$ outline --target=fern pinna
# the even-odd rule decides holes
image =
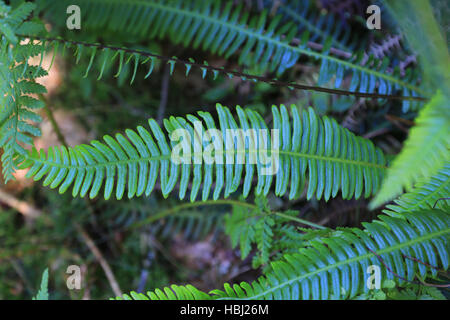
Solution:
[[[213,198],[218,199],[223,190],[225,198],[237,190],[243,180],[242,194],[246,197],[250,192],[255,174],[258,178],[254,193],[267,195],[275,179],[275,194],[279,196],[288,195],[290,199],[298,198],[303,189],[308,171],[307,199],[335,197],[340,190],[344,199],[370,196],[378,190],[386,167],[386,161],[382,152],[368,140],[362,138],[339,126],[336,121],[327,117],[319,118],[312,109],[299,111],[295,105],[291,107],[292,121],[285,106],[277,107],[273,106],[272,111],[274,121],[273,128],[279,132],[279,147],[271,144],[275,139],[251,134],[235,138],[231,145],[222,146],[214,144],[214,164],[202,163],[196,165],[196,145],[204,144],[205,151],[211,140],[197,141],[206,130],[194,125],[202,119],[207,130],[216,129],[215,121],[209,113],[199,112],[198,116],[188,115],[186,120],[180,117],[172,117],[163,121],[169,137],[176,128],[183,128],[190,132],[190,140],[193,151],[188,164],[171,162],[173,151],[164,133],[153,118],[149,120],[150,132],[142,127],[126,131],[127,138],[118,133],[115,139],[108,135],[104,137],[104,142],[94,141],[89,145],[81,145],[73,148],[59,147],[50,148],[47,152],[34,150],[23,158],[22,168],[31,168],[26,176],[39,180],[45,177],[43,184],[64,193],[73,184],[72,195],[96,197],[104,184],[104,199],[109,199],[115,189],[116,199],[122,199],[126,186],[128,198],[151,194],[159,175],[162,194],[167,197],[179,181],[179,198],[184,200],[190,181],[192,185],[190,200],[195,201],[202,185],[202,201],[208,200],[214,182]],[[239,127],[228,108],[217,105],[219,127],[224,134],[223,141],[226,141],[225,133],[227,129],[247,129],[268,130],[260,114],[248,109],[236,108],[239,121]],[[277,154],[279,158],[277,174],[261,174],[262,166],[267,163],[256,150],[264,150],[271,155]],[[248,158],[257,154],[257,163],[252,163]],[[245,156],[245,163],[238,161]]]

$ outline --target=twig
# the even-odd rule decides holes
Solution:
[[[386,133],[391,131],[391,129],[389,128],[381,128],[376,130],[375,130],[371,132],[366,133],[366,134],[362,136],[364,137],[362,138],[371,139],[380,135],[386,134]]]
[[[51,124],[56,134],[58,139],[63,145],[67,147],[68,146],[67,142],[58,125],[55,119],[52,111],[48,105],[48,101],[44,95],[43,94],[39,94],[40,101],[41,100],[44,104],[44,109]]]
[[[0,202],[1,202],[14,209],[25,216],[33,219],[38,217],[41,216],[42,212],[36,208],[23,201],[19,200],[13,196],[5,192],[0,189]]]
[[[123,294],[114,275],[111,268],[108,263],[103,256],[103,255],[89,235],[83,228],[82,226],[75,222],[74,225],[75,228],[80,234],[85,243],[101,266],[106,276],[115,295],[120,296]],[[58,139],[63,145],[68,146],[64,136],[61,131],[45,98],[42,94],[40,98],[44,100],[44,107],[54,130],[56,132]],[[90,203],[88,201],[87,204],[91,211],[94,211],[90,207]]]
[[[74,226],[79,233],[90,250],[100,264],[105,273],[106,276],[113,291],[116,296],[122,296],[122,292],[116,279],[108,263],[104,258],[101,252],[95,244],[94,242],[88,234],[78,223],[74,223]]]

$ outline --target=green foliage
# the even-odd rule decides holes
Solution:
[[[164,288],[163,290],[157,289],[153,292],[148,292],[147,295],[142,293],[132,292],[128,295],[127,293],[121,297],[116,297],[116,300],[211,300],[211,297],[207,294],[197,289],[191,285],[181,286],[173,285],[169,288]]]
[[[317,14],[317,11],[312,2],[308,0],[300,2],[293,0],[285,0],[276,7],[278,12],[282,14],[287,21],[291,20],[297,25],[299,37],[301,37],[303,32],[306,32],[311,35],[309,40],[324,44],[331,40],[331,46],[343,50],[349,50],[353,49],[357,46],[362,47],[354,38],[352,39],[351,29],[338,18],[332,14]],[[268,3],[274,3],[269,0]]]
[[[385,212],[387,213],[391,212],[404,213],[421,210],[423,209],[438,208],[444,211],[449,211],[449,207],[450,203],[448,197],[450,193],[450,167],[448,164],[429,180],[424,180],[421,182],[416,184],[412,192],[402,194],[399,198],[394,201],[396,205],[387,205]]]
[[[41,285],[39,290],[37,294],[32,300],[47,300],[49,299],[48,288],[48,279],[49,275],[48,273],[48,269],[49,268],[45,269],[42,275]]]
[[[419,76],[409,69],[403,78],[398,67],[391,74],[386,70],[390,64],[389,59],[378,61],[372,55],[366,60],[362,51],[345,60],[337,57],[330,53],[333,37],[328,37],[320,53],[307,47],[310,36],[308,31],[303,33],[299,44],[291,43],[298,32],[298,27],[294,21],[282,24],[282,14],[271,18],[267,9],[256,15],[252,15],[241,6],[234,6],[233,1],[213,0],[204,1],[188,0],[131,1],[119,0],[108,1],[102,0],[55,1],[41,0],[38,5],[51,17],[63,17],[68,4],[77,4],[86,13],[83,20],[85,27],[97,30],[108,29],[114,32],[122,32],[152,39],[157,38],[168,38],[175,44],[179,44],[212,52],[228,59],[240,50],[238,63],[282,74],[286,69],[290,68],[303,56],[315,59],[321,62],[318,83],[319,87],[330,82],[336,89],[345,87],[344,75],[352,78],[348,90],[354,92],[385,94],[389,95],[399,91],[405,96],[428,95],[417,86]],[[405,100],[403,106],[404,111],[408,111],[412,107],[417,107],[418,103]],[[336,22],[332,20],[326,29],[330,29]],[[65,21],[55,19],[60,25]]]
[[[448,128],[450,127],[450,111],[448,107],[448,100],[442,93],[438,92],[428,104],[420,112],[416,120],[416,125],[412,128],[404,147],[401,152],[395,159],[387,172],[386,178],[383,182],[382,188],[373,201],[371,206],[376,207],[402,193],[403,186],[409,191],[415,183],[421,178],[428,180],[450,161],[450,136]]]
[[[154,119],[149,119],[152,134],[142,127],[125,131],[128,139],[118,133],[115,140],[109,136],[104,137],[105,144],[95,140],[89,145],[81,145],[73,148],[59,147],[50,148],[47,154],[43,151],[34,150],[23,158],[22,168],[31,168],[27,176],[39,180],[46,175],[43,185],[58,189],[63,194],[73,184],[72,195],[84,197],[89,192],[90,199],[96,197],[104,184],[104,198],[109,199],[115,187],[117,200],[122,198],[128,185],[128,198],[151,194],[159,174],[162,194],[167,197],[179,181],[179,199],[185,198],[192,171],[192,185],[190,200],[195,201],[203,181],[202,201],[208,200],[213,180],[215,184],[213,199],[218,200],[223,188],[225,198],[237,190],[242,180],[244,198],[250,193],[253,177],[257,174],[258,181],[255,193],[267,195],[275,179],[275,192],[279,197],[288,193],[290,199],[298,198],[303,190],[307,168],[309,173],[307,193],[307,199],[335,197],[340,189],[344,199],[368,197],[378,190],[385,168],[384,154],[368,140],[358,137],[338,125],[336,121],[327,117],[319,118],[311,108],[300,113],[295,106],[291,107],[293,118],[290,122],[286,107],[273,107],[273,129],[279,130],[279,148],[274,142],[273,134],[251,133],[231,139],[226,138],[226,129],[243,129],[268,130],[260,114],[247,109],[236,108],[240,123],[238,127],[228,108],[216,105],[223,139],[219,145],[215,142],[210,144],[201,138],[206,130],[194,124],[201,120],[192,115],[186,116],[192,125],[182,118],[171,117],[163,122],[171,140],[174,129],[185,128],[190,135],[182,138],[190,149],[190,155],[183,148],[183,155],[173,151],[173,147],[180,144],[172,141],[172,149],[166,141],[166,137]],[[216,128],[213,118],[208,112],[198,112],[208,130]],[[201,160],[206,151],[210,150],[214,150],[215,164],[209,164]],[[262,173],[267,164],[280,166],[273,170],[276,175]],[[184,162],[173,161],[173,155],[180,158],[188,156]],[[202,144],[205,148],[203,154],[198,151]],[[271,155],[279,153],[279,162]],[[256,164],[250,160],[251,155],[257,159]],[[272,157],[269,163],[267,157]]]
[[[214,81],[221,73],[230,78],[237,76],[244,81],[248,80],[255,81],[272,81],[272,79],[260,80],[255,76],[232,70],[211,66],[205,61],[202,63],[196,62],[193,58],[189,58],[185,61],[175,56],[169,57],[162,56],[159,54],[140,49],[130,49],[123,47],[119,47],[105,46],[98,43],[91,43],[75,41],[71,41],[58,38],[34,37],[40,41],[46,52],[53,51],[54,56],[60,52],[65,55],[67,51],[72,50],[77,65],[83,57],[88,57],[88,63],[83,78],[87,78],[89,74],[93,72],[94,64],[98,65],[98,75],[97,80],[101,80],[109,72],[117,61],[118,65],[117,71],[114,72],[114,77],[119,78],[119,82],[131,72],[130,86],[135,81],[136,75],[139,69],[143,64],[147,69],[144,79],[149,78],[153,73],[157,64],[164,63],[170,66],[170,74],[172,77],[176,65],[182,65],[185,69],[185,77],[189,75],[193,67],[200,70],[204,80],[208,74],[212,74]],[[20,37],[28,37],[28,35],[20,35]]]
[[[413,212],[405,216],[396,215],[392,216],[383,215],[376,221],[364,224],[365,229],[347,228],[335,231],[331,236],[314,238],[301,248],[298,253],[285,255],[283,259],[272,263],[271,270],[254,282],[230,285],[225,283],[224,290],[212,290],[209,296],[191,286],[185,287],[167,288],[146,294],[151,299],[237,299],[346,299],[355,298],[370,291],[366,283],[369,276],[366,272],[368,265],[380,265],[383,279],[388,279],[399,285],[412,281],[417,277],[437,276],[437,267],[447,271],[450,261],[449,249],[450,221],[449,214],[438,210],[423,211]],[[130,297],[140,299],[147,298],[143,294],[134,294]],[[418,257],[419,263],[409,257]]]
[[[355,298],[355,300],[423,300],[445,300],[445,296],[437,288],[429,286],[412,283],[408,283],[400,287],[396,286],[395,282],[391,280],[386,280],[382,285],[380,290],[372,290],[371,292],[363,294]]]
[[[450,112],[448,108],[450,97],[450,83],[448,77],[450,57],[445,41],[433,15],[431,6],[428,1],[415,2],[412,6],[408,1],[388,1],[388,6],[397,18],[410,43],[424,59],[425,86],[433,87],[435,94],[419,114],[416,120],[416,126],[411,131],[403,149],[393,162],[392,167],[387,171],[387,176],[379,193],[370,206],[376,207],[400,194],[403,188],[411,189],[412,185],[421,178],[428,180],[447,164],[450,159],[449,147],[450,137],[448,129],[450,125]]]
[[[12,11],[9,6],[3,5],[0,9],[1,40],[0,48],[0,147],[4,150],[1,159],[3,167],[3,175],[6,181],[13,179],[12,175],[18,164],[18,156],[27,154],[24,146],[33,144],[32,137],[40,136],[40,130],[32,125],[29,121],[38,122],[42,119],[34,111],[43,107],[42,102],[30,96],[30,94],[38,94],[46,92],[46,88],[35,82],[34,79],[48,74],[39,66],[28,65],[28,58],[38,55],[42,51],[41,47],[30,42],[25,44],[19,43],[16,34],[25,31],[30,35],[42,33],[43,25],[32,21],[25,21],[34,8],[34,4],[28,2],[22,4]]]
[[[275,259],[280,252],[286,253],[291,251],[296,251],[302,240],[302,236],[293,225],[289,225],[289,216],[295,217],[298,213],[297,211],[285,212],[283,216],[278,215],[269,208],[267,197],[257,197],[255,206],[244,205],[238,204],[233,206],[232,212],[225,217],[225,232],[230,238],[233,247],[239,246],[242,261],[246,258],[251,251],[254,245],[257,249],[256,254],[253,256],[252,263],[253,268],[257,268],[262,265],[266,265],[271,260]],[[271,257],[272,253],[276,256]]]
[[[121,257],[119,266],[138,272],[141,252],[147,250],[139,286],[149,283],[142,276],[147,273],[155,236],[167,240],[180,233],[187,239],[198,240],[213,232],[226,231],[234,248],[239,247],[241,258],[253,257],[252,266],[263,274],[254,282],[225,283],[224,288],[207,293],[191,285],[166,287],[142,294],[134,292],[117,299],[154,300],[181,299],[443,299],[441,292],[424,281],[441,282],[440,273],[449,270],[450,215],[448,198],[450,173],[448,128],[450,123],[447,68],[449,57],[427,1],[409,7],[406,1],[389,5],[412,46],[421,56],[425,70],[399,67],[398,57],[385,54],[382,61],[366,53],[350,28],[346,30],[335,16],[321,12],[308,1],[262,1],[263,10],[252,10],[231,0],[130,0],[36,0],[37,7],[52,24],[53,38],[48,37],[40,19],[32,15],[36,4],[19,0],[10,7],[0,0],[0,144],[4,177],[10,181],[16,168],[29,169],[27,177],[59,191],[44,198],[53,218],[45,226],[55,231],[59,236],[44,238],[48,242],[56,242],[74,231],[66,219],[79,225],[89,219],[96,234],[106,228],[109,237],[120,238],[125,230],[146,226],[146,231],[132,233],[130,240],[118,245],[113,241],[106,246],[115,257],[127,252],[131,257]],[[69,48],[76,62],[88,65],[72,74],[78,81],[98,70],[97,80],[113,74],[121,85],[129,76],[131,85],[144,65],[147,69],[145,80],[166,64],[164,77],[184,78],[196,68],[201,70],[201,78],[191,74],[189,88],[206,89],[199,84],[209,73],[223,81],[224,86],[203,91],[202,97],[213,103],[233,94],[232,104],[245,99],[246,108],[237,107],[232,110],[217,103],[216,112],[188,110],[186,117],[172,116],[163,120],[164,129],[155,118],[148,121],[149,130],[142,126],[73,147],[57,146],[46,150],[28,149],[41,131],[31,124],[41,120],[36,111],[45,105],[36,98],[46,90],[34,80],[48,74],[41,66],[45,52],[64,55]],[[315,108],[273,106],[268,118],[265,98],[271,94],[268,84],[277,84],[283,90],[303,88],[336,93],[332,88],[363,94],[401,96],[403,113],[415,110],[420,104],[416,100],[433,97],[420,111],[403,149],[391,163],[371,140],[354,135],[337,121],[323,114],[331,110],[335,114],[361,107],[322,95],[273,97],[274,101],[299,99],[313,103]],[[393,205],[388,205],[377,220],[362,223],[363,228],[338,228],[334,230],[300,218],[297,210],[287,210],[306,200],[315,208],[338,196],[348,200],[376,196],[370,206],[375,207],[400,195]],[[67,5],[81,5],[83,33],[64,31]],[[19,228],[12,238],[13,218],[1,219],[8,225],[0,230],[7,246],[0,258],[9,260],[13,255],[10,247],[27,231]],[[188,52],[196,58],[178,59],[169,49],[166,57],[155,43],[146,43],[157,39],[198,51]],[[370,264],[381,268],[383,282],[381,290],[371,290],[366,286]],[[227,77],[238,83],[259,82],[252,97],[244,90],[235,92]],[[391,129],[389,124],[375,120],[364,134],[376,138],[380,131]],[[201,56],[200,50],[223,58],[223,67],[210,66]],[[41,288],[34,299],[48,299],[48,268],[42,276]],[[190,199],[190,203],[166,202],[161,208],[157,188],[165,199],[176,191],[180,200]],[[169,278],[169,273],[156,267],[151,289]],[[390,106],[378,98],[380,117],[386,116]],[[226,69],[235,57],[245,72]],[[27,238],[19,249],[35,249],[36,245]],[[29,58],[41,55],[39,65],[28,65]],[[294,65],[305,62],[306,78]],[[308,80],[305,85],[275,77]],[[110,132],[112,122],[105,121],[102,132]],[[165,113],[166,102],[160,104],[158,119]],[[271,191],[282,204],[272,206]],[[179,77],[175,68],[178,64],[186,68]],[[84,201],[75,197],[98,198],[101,193],[103,199]],[[209,205],[224,206],[217,210],[206,210]],[[400,120],[411,120],[416,113],[410,113]],[[412,24],[405,12],[418,20]],[[98,44],[99,39],[116,43]],[[301,229],[296,223],[313,227]],[[164,253],[164,244],[155,246]],[[253,194],[255,205],[247,201]]]
[[[424,86],[432,88],[433,91],[440,89],[448,101],[450,98],[450,78],[447,76],[450,72],[450,58],[448,46],[448,38],[446,41],[446,36],[448,36],[448,28],[440,28],[436,20],[436,14],[445,16],[448,15],[448,5],[438,4],[438,1],[433,1],[437,12],[433,13],[433,8],[430,1],[418,1],[412,2],[405,0],[396,1],[394,0],[386,0],[385,2],[391,13],[396,19],[400,27],[404,32],[408,41],[415,51],[422,59],[422,63]],[[445,26],[446,22],[442,21],[442,26]]]

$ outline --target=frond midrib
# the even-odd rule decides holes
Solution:
[[[374,253],[368,253],[364,255],[358,255],[352,258],[337,262],[337,263],[329,265],[301,275],[281,283],[266,290],[258,294],[251,297],[247,297],[247,299],[257,299],[266,295],[270,293],[275,292],[280,289],[293,283],[313,276],[325,271],[325,272],[338,267],[367,259],[378,256],[400,250],[431,239],[440,237],[449,233],[450,233],[450,227],[446,228],[446,229],[428,233],[405,242],[402,242],[396,245],[385,248]],[[235,298],[228,297],[224,298],[219,298],[216,300],[235,300],[241,298]]]
[[[347,61],[320,53],[292,46],[279,40],[274,39],[263,34],[257,33],[248,28],[244,28],[237,24],[232,24],[226,21],[225,22],[219,19],[215,19],[211,17],[202,15],[196,12],[171,7],[163,4],[143,1],[141,0],[127,0],[126,2],[138,5],[148,6],[192,17],[205,20],[215,24],[219,24],[227,28],[232,29],[240,33],[245,33],[260,40],[264,40],[268,43],[272,43],[290,50],[295,51],[301,54],[331,61],[365,73],[373,75],[379,78],[382,78],[388,81],[417,92],[426,97],[427,95],[424,91],[417,87],[409,84],[389,75]],[[124,0],[96,0],[98,1],[110,3],[112,2],[121,3],[125,2]]]
[[[231,154],[251,154],[259,152],[263,152],[267,154],[274,152],[277,152],[281,155],[299,158],[305,158],[309,160],[316,160],[327,161],[335,163],[337,162],[364,167],[383,169],[387,169],[387,166],[375,163],[354,160],[323,156],[311,154],[279,150],[268,150],[263,149],[259,150],[248,150],[244,151],[238,150],[228,150],[221,152],[219,151],[215,153],[224,155]],[[106,161],[95,164],[86,164],[82,166],[78,165],[67,165],[48,160],[49,159],[44,160],[34,157],[30,154],[24,158],[26,160],[30,160],[36,163],[48,164],[49,166],[70,169],[74,169],[82,168],[86,169],[112,166],[125,165],[144,161],[148,162],[153,161],[171,160],[171,154],[158,156],[134,158],[126,160]],[[203,156],[203,153],[199,153],[191,152],[192,158]],[[196,165],[195,162],[189,165]],[[227,165],[227,163],[223,163],[223,165]]]

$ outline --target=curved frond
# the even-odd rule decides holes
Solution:
[[[371,273],[366,271],[370,265],[380,266],[381,279],[394,281],[395,285],[404,285],[418,278],[436,277],[438,269],[447,270],[450,263],[449,243],[450,229],[450,214],[437,210],[431,210],[411,213],[402,217],[380,216],[379,220],[364,224],[365,230],[355,228],[338,230],[328,236],[315,238],[296,253],[285,255],[283,259],[272,263],[272,268],[257,280],[251,283],[225,284],[223,290],[212,290],[209,295],[189,287],[183,287],[185,291],[191,292],[195,299],[217,299],[221,300],[250,299],[283,299],[287,300],[332,299],[351,299],[370,291],[367,281]],[[179,294],[183,291],[178,286],[176,296],[170,288],[149,292],[145,295],[139,295],[139,298],[149,297],[153,299],[182,299],[187,296]]]
[[[50,148],[47,152],[34,150],[23,158],[22,168],[31,168],[26,176],[39,180],[45,178],[43,184],[64,193],[73,185],[72,195],[96,197],[104,185],[104,198],[109,199],[115,190],[116,199],[121,199],[128,188],[128,198],[151,194],[159,175],[162,194],[167,197],[179,182],[179,198],[185,199],[190,184],[190,200],[194,201],[203,185],[201,199],[208,200],[214,183],[213,198],[217,200],[223,191],[225,198],[237,191],[243,180],[242,193],[245,197],[249,194],[256,178],[255,194],[267,195],[274,183],[276,196],[289,195],[290,199],[299,198],[307,181],[307,198],[328,199],[337,195],[340,190],[344,199],[367,197],[377,191],[383,177],[386,162],[383,153],[368,140],[358,137],[338,125],[336,121],[327,117],[319,118],[312,109],[299,111],[296,106],[291,106],[292,120],[285,106],[272,107],[273,127],[270,132],[260,114],[248,109],[236,108],[239,121],[238,125],[229,109],[217,104],[219,127],[208,112],[198,112],[198,116],[188,115],[187,119],[171,117],[165,120],[166,136],[153,118],[149,120],[151,132],[139,126],[136,131],[126,129],[126,137],[121,134],[104,137],[104,142],[92,141],[90,145],[82,145],[72,148],[58,147]],[[167,135],[171,140],[171,144],[167,144]]]

